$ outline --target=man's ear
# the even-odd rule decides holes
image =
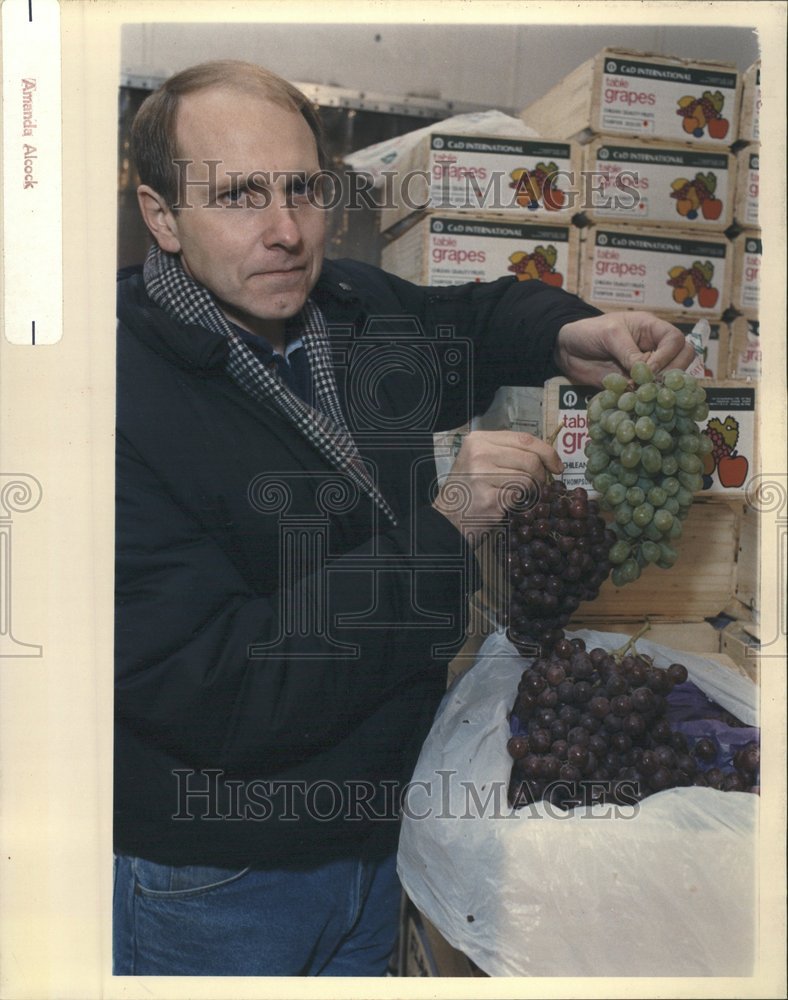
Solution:
[[[137,196],[140,209],[144,222],[158,245],[163,251],[171,253],[179,253],[181,248],[178,236],[178,228],[176,219],[166,201],[153,189],[147,185],[140,185],[137,190]]]

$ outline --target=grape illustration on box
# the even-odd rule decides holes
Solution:
[[[748,474],[748,459],[743,455],[737,454],[736,447],[739,437],[739,423],[733,416],[727,415],[723,421],[716,417],[709,420],[702,433],[713,443],[711,452],[703,456],[703,489],[710,489],[713,481],[712,476],[716,470],[721,487],[734,489],[742,486]]]
[[[697,298],[697,303],[700,308],[713,309],[719,299],[719,291],[712,286],[712,282],[714,274],[714,265],[709,261],[694,261],[690,269],[679,265],[670,269],[668,283],[673,289],[673,299],[679,305],[685,308],[693,307]]]
[[[720,91],[704,91],[700,98],[690,95],[685,95],[678,100],[678,108],[676,113],[683,118],[682,126],[684,131],[692,135],[696,138],[701,138],[707,128],[709,137],[713,139],[723,139],[727,136],[729,128],[729,121],[721,115],[726,100]]]
[[[542,205],[548,210],[555,211],[563,208],[567,194],[557,187],[558,165],[552,161],[548,163],[539,162],[532,169],[518,168],[510,173],[511,180],[510,187],[515,190],[515,200],[518,205],[534,211]]]
[[[559,287],[563,285],[563,275],[554,269],[557,258],[557,251],[554,245],[550,244],[546,246],[539,245],[530,253],[522,251],[516,251],[509,256],[510,265],[507,270],[514,273],[519,281],[540,280],[552,286]]]
[[[714,221],[720,217],[723,206],[722,201],[714,196],[716,191],[717,181],[716,175],[711,171],[705,174],[698,172],[694,179],[680,178],[675,179],[671,184],[672,190],[670,197],[676,200],[676,209],[679,215],[690,220],[696,220],[700,212],[705,220]]]

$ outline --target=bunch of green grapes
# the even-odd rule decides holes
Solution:
[[[682,525],[696,492],[702,487],[702,460],[712,443],[701,433],[697,423],[708,416],[705,391],[690,374],[673,369],[656,378],[644,362],[634,364],[629,379],[615,372],[603,378],[604,389],[590,400],[588,407],[588,439],[585,446],[587,477],[599,495],[600,508],[613,513],[610,526],[619,538],[610,550],[611,578],[617,588],[637,579],[648,564],[670,569],[677,557],[675,544],[682,534]]]

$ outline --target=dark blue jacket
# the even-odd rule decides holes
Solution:
[[[139,272],[120,280],[117,389],[117,472],[115,849],[171,864],[279,865],[320,863],[335,855],[391,848],[396,841],[396,786],[407,781],[445,686],[446,664],[462,641],[465,600],[473,588],[473,560],[460,533],[429,505],[435,474],[432,431],[458,426],[486,405],[500,384],[537,384],[557,373],[550,358],[561,324],[596,312],[575,297],[541,283],[510,280],[445,288],[419,288],[365,264],[327,261],[313,294],[329,324],[339,387],[349,426],[400,522],[396,528],[381,519],[292,426],[242,392],[224,372],[225,340],[199,327],[181,327],[148,300]]]

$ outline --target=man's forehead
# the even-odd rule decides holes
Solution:
[[[280,148],[286,142],[304,144],[308,147],[314,142],[311,130],[299,111],[281,105],[262,93],[227,85],[201,89],[180,97],[176,121],[177,144],[181,152],[197,148],[214,150],[224,157],[234,149],[240,150],[249,143],[270,145],[272,149]]]

